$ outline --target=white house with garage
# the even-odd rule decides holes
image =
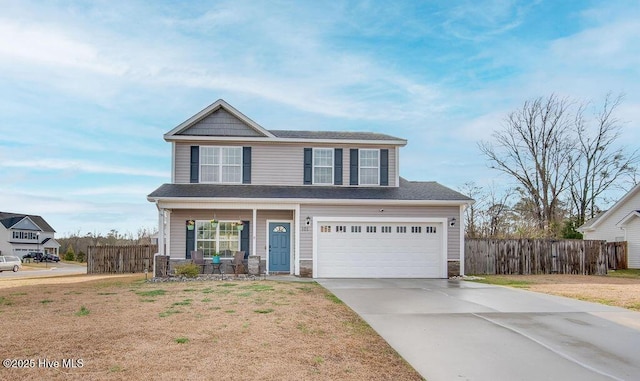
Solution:
[[[148,200],[156,204],[159,215],[159,253],[175,261],[189,259],[193,250],[203,251],[205,259],[216,253],[240,251],[259,256],[267,273],[284,273],[317,278],[442,278],[463,273],[463,211],[474,200],[435,182],[413,182],[400,177],[400,150],[408,143],[404,139],[380,133],[291,130],[267,130],[222,100],[218,100],[164,135],[164,139],[171,144],[172,160],[171,183],[164,184],[148,195]],[[232,253],[221,259],[231,261]]]
[[[583,233],[583,239],[588,240],[605,240],[609,242],[627,241],[627,267],[633,269],[640,269],[640,184],[637,184],[608,210],[587,221],[580,227],[577,230]]]
[[[55,239],[55,231],[41,216],[7,212],[0,212],[0,255],[9,255],[21,257],[30,252],[43,252],[57,255],[60,245]]]

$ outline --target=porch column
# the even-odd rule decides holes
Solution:
[[[165,220],[164,215],[164,208],[162,208],[158,207],[158,243],[157,241],[158,249],[158,254],[160,255],[164,255],[165,251],[164,244],[164,234],[165,236],[164,228],[164,224]]]
[[[296,204],[294,211],[294,228],[295,234],[294,238],[295,242],[293,246],[294,250],[294,275],[300,276],[300,230],[301,232],[300,225],[300,204]]]
[[[170,256],[171,254],[170,246],[171,236],[171,214],[172,210],[170,209],[165,209],[165,222],[164,228],[163,230],[165,231],[164,236],[164,240],[165,244],[164,249],[164,254]]]
[[[258,255],[257,246],[256,232],[257,226],[257,209],[253,207],[252,214],[252,227],[251,231],[252,237],[252,249],[253,247],[252,255]]]

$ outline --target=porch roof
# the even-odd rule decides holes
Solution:
[[[435,182],[418,182],[410,181],[400,178],[400,187],[347,187],[315,186],[283,186],[249,185],[192,184],[164,184],[147,196],[150,201],[157,199],[168,198],[230,198],[235,199],[239,198],[256,199],[315,199],[338,200],[376,200],[433,201],[453,201],[461,204],[473,202],[471,198]]]

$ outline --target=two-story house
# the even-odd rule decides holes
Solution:
[[[55,231],[41,216],[0,212],[0,255],[13,255],[22,258],[26,253],[38,251],[57,255],[60,245],[55,239]]]
[[[434,182],[412,182],[399,177],[400,148],[407,144],[407,140],[379,133],[288,130],[266,130],[221,99],[163,135],[172,146],[171,183],[162,185],[148,196],[149,201],[155,203],[159,212],[159,245],[159,255],[169,255],[171,259],[189,259],[191,250],[202,250],[206,258],[224,250],[241,251],[260,256],[268,273],[288,273],[302,276],[325,277],[395,277],[442,278],[463,272],[463,211],[472,199]]]

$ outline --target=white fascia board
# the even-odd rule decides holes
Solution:
[[[596,227],[610,216],[613,212],[619,208],[630,198],[637,192],[640,191],[640,183],[636,185],[610,208],[603,214],[589,227],[584,229],[584,231],[593,231]]]
[[[177,205],[181,208],[188,204],[192,204],[196,209],[198,203],[204,210],[214,205],[218,206],[226,204],[236,204],[229,208],[234,209],[242,208],[251,209],[257,205],[262,205],[258,208],[265,209],[282,209],[283,204],[291,208],[299,204],[356,205],[370,205],[374,206],[383,205],[398,205],[402,206],[406,205],[423,206],[458,206],[469,203],[465,201],[435,200],[399,200],[377,199],[275,199],[241,198],[196,198],[174,197],[147,197],[147,201],[160,203],[164,208],[173,208],[167,205]],[[243,207],[238,207],[239,203]]]
[[[311,139],[289,138],[265,137],[245,137],[223,136],[205,136],[183,135],[175,135],[171,136],[165,135],[164,137],[165,141],[184,141],[203,142],[222,141],[257,142],[282,143],[296,143],[319,144],[346,144],[369,145],[405,146],[408,142],[405,140],[377,140],[355,139]]]
[[[623,228],[629,221],[630,220],[635,217],[639,217],[640,219],[640,212],[634,210],[623,218],[621,221],[616,224],[616,227]]]

